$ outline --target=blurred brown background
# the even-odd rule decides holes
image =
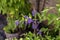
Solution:
[[[56,13],[57,9],[56,11],[56,4],[59,3],[60,5],[60,0],[29,0],[32,6],[32,9],[36,10],[40,12],[43,10],[45,9],[43,8],[55,7],[47,12],[51,13]]]

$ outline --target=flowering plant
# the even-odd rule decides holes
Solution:
[[[14,18],[12,18],[14,20],[11,22],[14,23],[11,25],[16,26],[11,28],[11,29],[15,29],[17,25],[20,25],[18,27],[22,28],[23,31],[22,32],[25,31],[25,32],[27,33],[27,35],[29,35],[28,33],[30,31],[32,33],[32,35],[34,34],[38,36],[38,40],[40,38],[45,40],[48,39],[49,40],[49,39],[55,39],[55,38],[57,35],[56,34],[58,34],[59,35],[59,33],[57,33],[59,30],[60,29],[59,27],[60,26],[59,24],[60,24],[59,16],[56,15],[56,14],[52,14],[51,13],[47,15],[47,12],[49,9],[46,9],[42,11],[42,14],[39,14],[36,10],[34,10],[30,13],[27,15],[22,14],[20,18],[18,18],[18,20],[16,20]],[[32,40],[33,38],[31,38],[32,36],[30,35],[31,37],[30,37]],[[50,37],[52,36],[53,38]],[[58,13],[58,15],[60,14]],[[28,32],[26,32],[27,30]],[[26,35],[24,35],[25,37]],[[25,39],[27,39],[27,37]],[[53,19],[51,20],[51,19]],[[54,36],[56,36],[54,37]],[[59,9],[59,8],[58,9]],[[59,12],[59,11],[58,11]],[[31,14],[32,13],[32,14]],[[10,20],[11,21],[11,20]],[[46,22],[46,23],[45,22]],[[45,24],[44,23],[45,23]],[[14,24],[14,25],[13,24]],[[25,33],[24,34],[25,34]],[[54,35],[53,34],[54,34]],[[23,35],[22,35],[23,36]],[[38,35],[39,35],[39,36]],[[45,37],[45,38],[44,37]],[[47,38],[48,37],[48,38]],[[35,39],[34,40],[35,40]]]
[[[55,40],[56,39],[56,40],[59,40],[60,39],[60,36],[59,35],[60,35],[60,5],[57,5],[58,14],[57,15],[56,14],[50,13],[47,15],[47,12],[49,9],[45,9],[41,12],[42,14],[38,13],[36,10],[33,9],[31,13],[30,8],[29,8],[30,6],[28,2],[26,2],[27,0],[4,0],[4,1],[0,0],[0,4],[1,6],[0,6],[0,10],[2,10],[3,11],[3,15],[5,13],[7,14],[7,21],[8,21],[8,25],[4,28],[5,32],[8,32],[8,33],[15,33],[16,30],[17,29],[18,32],[20,32],[22,34],[22,31],[25,35],[22,35],[22,36],[25,36],[25,38],[24,38],[25,40],[32,40],[33,39],[33,40]],[[51,9],[52,7],[50,9]],[[57,15],[59,15],[57,16]],[[18,28],[20,28],[18,29]],[[11,31],[13,31],[11,32]],[[20,30],[20,31],[19,31]],[[20,31],[21,31],[21,32]]]

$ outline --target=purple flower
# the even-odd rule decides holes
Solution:
[[[4,25],[2,24],[0,24],[0,30],[4,28]]]
[[[42,33],[40,30],[37,34],[41,35]]]
[[[33,29],[37,29],[38,25],[33,23],[32,26]]]
[[[34,21],[30,18],[28,18],[28,22],[27,20],[28,24],[29,24]]]
[[[33,20],[27,16],[25,16],[23,17],[27,19],[27,21],[24,21],[29,24],[32,22],[33,22]]]
[[[32,10],[32,16],[35,16],[37,12],[36,10]]]
[[[19,24],[19,20],[16,20],[15,23],[17,27]]]
[[[37,20],[34,20],[32,26],[33,29],[37,29],[37,28],[39,24]]]
[[[27,19],[28,17],[29,16],[25,16],[23,17]]]

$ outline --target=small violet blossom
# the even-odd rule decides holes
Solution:
[[[36,10],[32,10],[32,16],[35,16],[37,12]]]
[[[27,23],[29,24],[34,21],[30,18],[28,18]]]
[[[26,23],[31,24],[29,23],[33,22],[33,20],[27,16],[25,16],[23,17],[27,20]]]
[[[37,29],[38,25],[36,21],[33,21],[32,27],[33,29]]]
[[[37,24],[32,24],[32,28],[34,29],[37,29]]]
[[[41,35],[42,33],[40,30],[37,34]]]
[[[29,16],[25,16],[23,17],[27,19],[28,17]]]
[[[16,20],[15,23],[17,27],[19,24],[19,20]]]
[[[2,24],[0,24],[0,30],[4,28],[4,25]]]

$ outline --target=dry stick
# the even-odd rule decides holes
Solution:
[[[46,0],[43,1],[43,6],[41,11],[44,9]]]
[[[40,0],[39,7],[39,9],[38,7],[40,14],[42,10],[43,11],[45,6],[46,0]],[[42,2],[42,3],[41,4],[41,2]]]
[[[37,11],[39,12],[39,4],[41,0],[36,0]]]

